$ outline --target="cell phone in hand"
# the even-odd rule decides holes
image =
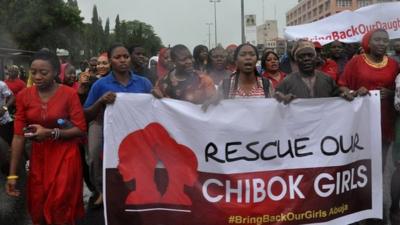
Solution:
[[[36,131],[37,130],[33,127],[31,127],[27,126],[29,127],[24,127],[23,129],[24,135],[25,137],[29,137],[33,136],[33,135]]]

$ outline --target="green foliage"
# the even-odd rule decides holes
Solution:
[[[162,44],[161,40],[155,33],[152,26],[143,22],[136,20],[132,21],[122,21],[120,28],[120,33],[121,41],[127,46],[138,45],[142,46],[154,56],[161,47],[162,49]]]
[[[107,46],[106,47],[110,46],[111,42],[110,37],[110,22],[108,17],[105,24],[104,33],[104,41],[103,46]]]
[[[55,51],[58,48],[67,49],[71,54],[71,58],[75,63],[81,60],[98,54],[108,49],[109,45],[113,42],[121,42],[128,46],[135,44],[143,45],[148,51],[154,54],[162,47],[161,39],[156,35],[151,25],[136,20],[132,21],[121,21],[118,14],[115,20],[115,28],[113,33],[110,27],[110,22],[108,17],[103,30],[102,20],[98,14],[96,5],[93,8],[91,23],[87,24],[83,23],[83,19],[80,15],[77,0],[0,0],[0,14],[1,18],[0,23],[0,47],[12,48],[16,48],[35,51],[45,47]],[[84,55],[80,55],[83,49]]]
[[[92,17],[91,21],[92,21],[90,29],[90,33],[88,33],[90,40],[87,44],[89,44],[90,48],[92,51],[92,55],[96,55],[103,51],[108,47],[103,45],[105,45],[105,40],[104,31],[102,25],[102,21],[98,14],[96,5],[94,5],[93,10]]]
[[[79,9],[68,4],[61,0],[10,0],[3,3],[5,10],[2,18],[7,18],[0,21],[2,30],[1,33],[7,33],[16,47],[28,50],[37,50],[43,47],[47,47],[51,49],[62,48],[66,48],[70,47],[77,32],[81,27],[83,19],[80,15]]]
[[[82,44],[79,37],[83,26],[83,19],[80,15],[80,11],[75,0],[71,0],[67,2],[60,0],[0,0],[1,7],[0,12],[2,19],[0,22],[0,47],[13,48],[36,51],[45,47],[54,51],[58,48],[68,49],[72,59],[79,58],[79,49]]]
[[[115,27],[114,31],[115,35],[115,42],[121,42],[121,25],[119,15],[117,15],[115,22]]]

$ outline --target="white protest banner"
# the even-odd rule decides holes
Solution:
[[[294,26],[289,26],[283,29],[285,38],[289,40],[306,39],[313,41],[318,41],[323,45],[331,42],[335,40],[339,40],[346,43],[360,42],[364,34],[373,29],[382,28],[387,30],[391,39],[400,38],[400,16],[399,12],[400,6],[400,2],[390,2],[386,3],[375,4],[360,8],[358,10],[352,11],[347,10],[311,23]]]
[[[115,103],[107,107],[105,114],[104,178],[105,210],[107,225],[181,225],[270,224],[288,225],[297,224],[319,224],[342,225],[368,218],[382,218],[382,180],[380,118],[380,102],[378,93],[374,91],[371,96],[355,99],[352,103],[339,98],[296,100],[288,105],[279,104],[275,99],[226,100],[204,113],[198,105],[170,99],[159,100],[144,94],[118,94]]]

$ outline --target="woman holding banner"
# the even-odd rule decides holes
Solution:
[[[214,105],[218,104],[222,99],[249,98],[268,98],[272,97],[273,93],[273,88],[270,81],[266,78],[262,77],[258,72],[256,68],[256,64],[258,60],[258,56],[256,47],[248,43],[246,43],[237,47],[234,53],[234,59],[237,66],[237,71],[230,76],[224,79],[218,88],[218,93],[208,100],[202,105],[202,108],[205,112],[211,104]]]
[[[178,44],[171,48],[171,59],[175,66],[175,69],[171,71],[158,81],[152,92],[155,97],[160,98],[165,97],[187,101],[197,104],[201,104],[214,95],[216,91],[213,81],[210,77],[195,70],[193,64],[193,58],[188,48],[184,45]]]
[[[268,79],[264,78],[257,72],[256,68],[256,64],[259,58],[258,53],[256,47],[248,43],[240,45],[236,48],[234,55],[234,59],[236,63],[237,67],[237,71],[228,78],[223,81],[219,89],[222,90],[223,96],[225,98],[262,98],[271,97],[273,93],[273,88]]]
[[[111,71],[102,78],[97,80],[93,85],[90,90],[84,106],[84,110],[87,121],[91,123],[89,129],[88,145],[89,151],[89,163],[91,170],[91,176],[96,189],[100,193],[91,207],[98,208],[103,205],[102,188],[102,162],[101,160],[103,152],[103,124],[104,112],[107,105],[113,104],[116,99],[116,93],[151,93],[152,85],[148,79],[134,74],[130,69],[131,57],[126,47],[121,44],[114,44],[108,51],[107,55],[108,55],[111,66]]]
[[[371,31],[364,35],[361,44],[365,53],[353,57],[347,64],[341,77],[338,82],[343,92],[351,94],[354,96],[364,96],[369,94],[369,90],[380,90],[381,100],[381,113],[382,135],[382,154],[383,166],[385,166],[386,156],[390,145],[394,138],[395,110],[394,112],[393,103],[395,82],[395,78],[399,70],[397,62],[386,55],[386,51],[389,44],[389,36],[386,30],[382,29],[377,29]]]
[[[383,156],[386,156],[388,148],[394,137],[394,129],[393,125],[395,116],[393,106],[392,107],[394,94],[395,78],[398,72],[398,66],[396,62],[385,54],[389,43],[389,37],[387,32],[382,29],[377,29],[365,34],[362,41],[362,46],[365,52],[365,53],[354,57],[349,61],[345,68],[344,72],[339,81],[342,90],[346,92],[351,93],[355,96],[364,96],[368,94],[370,90],[380,90],[382,102],[382,130]]]

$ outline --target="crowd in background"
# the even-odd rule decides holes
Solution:
[[[9,161],[1,164],[1,171],[8,176],[6,190],[9,195],[19,196],[20,192],[16,189],[19,168],[25,166],[25,161],[29,159],[28,200],[28,209],[34,224],[72,224],[84,214],[82,195],[83,180],[92,193],[88,206],[94,209],[103,207],[102,182],[103,126],[105,107],[115,101],[117,93],[149,93],[158,98],[171,98],[201,104],[203,111],[225,99],[248,98],[273,98],[287,105],[296,98],[341,97],[348,102],[357,97],[368,95],[370,90],[379,90],[381,95],[382,133],[382,151],[384,163],[389,147],[393,148],[393,157],[396,167],[391,184],[391,215],[399,217],[400,183],[400,119],[396,119],[400,105],[400,78],[395,78],[399,74],[400,52],[400,41],[393,41],[394,55],[388,57],[389,37],[387,31],[378,29],[364,35],[359,52],[350,51],[349,45],[336,41],[324,46],[304,40],[289,42],[286,54],[280,57],[271,48],[261,51],[249,43],[239,45],[219,46],[209,50],[206,46],[200,45],[191,50],[181,44],[161,49],[156,57],[148,57],[145,49],[140,45],[125,46],[121,44],[113,44],[108,51],[75,65],[59,58],[50,50],[42,49],[34,54],[28,73],[24,68],[13,65],[6,67],[6,80],[0,82],[0,136],[10,147],[11,156]],[[381,224],[383,221],[367,220],[366,224]]]

